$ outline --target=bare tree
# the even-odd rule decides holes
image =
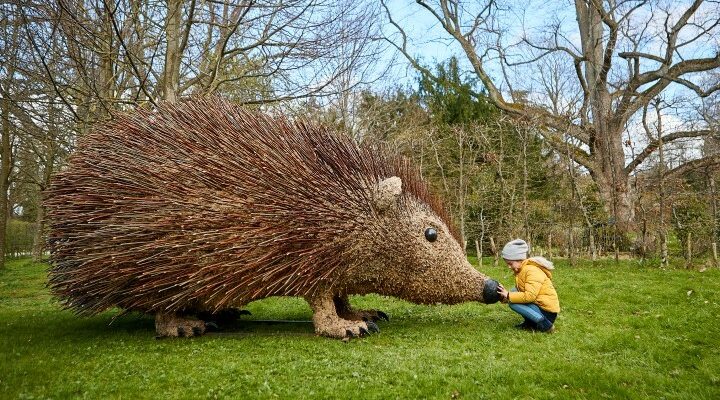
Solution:
[[[667,199],[665,187],[665,174],[666,170],[665,147],[663,140],[662,109],[661,99],[657,97],[652,103],[643,107],[642,123],[646,134],[651,142],[657,141],[658,153],[657,186],[659,204],[658,208],[659,218],[659,232],[658,232],[660,252],[660,266],[665,267],[669,264],[668,255],[666,218],[665,211]],[[651,105],[655,110],[655,123],[651,124],[648,120],[648,109]]]
[[[709,129],[678,130],[650,143],[626,164],[622,134],[636,114],[654,98],[673,85],[673,90],[683,90],[702,99],[720,89],[718,84],[703,85],[702,74],[720,67],[720,54],[716,45],[720,28],[720,7],[716,1],[675,2],[575,0],[573,4],[578,27],[570,33],[559,17],[540,33],[532,34],[506,24],[516,11],[494,0],[474,4],[457,0],[419,1],[418,5],[426,14],[434,18],[447,35],[459,46],[473,72],[483,84],[491,101],[503,111],[541,126],[541,133],[548,144],[561,154],[567,153],[567,136],[579,143],[569,149],[572,159],[589,171],[598,187],[607,211],[617,216],[616,222],[625,230],[634,220],[633,195],[630,184],[630,174],[662,144],[682,138],[699,137],[710,133]],[[572,85],[551,87],[563,92],[548,93],[527,84],[528,67],[539,66],[550,57],[561,58],[574,74]],[[417,55],[411,53],[408,34],[385,5],[389,24],[396,29],[398,35],[388,39],[416,68],[433,79],[433,72],[422,65]],[[714,156],[689,162],[667,173],[678,174],[694,168],[720,162],[720,157]],[[556,106],[560,100],[570,105],[564,109]],[[514,95],[523,92],[531,94],[524,99]],[[572,34],[579,34],[579,44],[571,38]],[[521,39],[510,42],[517,33]]]
[[[49,186],[51,177],[68,153],[68,132],[72,132],[72,123],[63,121],[62,108],[50,91],[44,95],[38,95],[31,104],[25,104],[26,108],[18,111],[26,117],[19,143],[18,178],[23,185],[31,185],[35,194],[32,199],[25,198],[26,205],[32,201],[35,214],[34,218],[35,226],[32,250],[33,261],[41,261],[45,246],[45,209],[41,200],[43,191]]]
[[[7,228],[7,222],[9,215],[9,207],[8,196],[9,180],[11,168],[11,130],[10,107],[10,78],[5,76],[1,93],[2,97],[2,160],[0,170],[0,268],[4,268],[5,262],[5,239]],[[13,74],[13,69],[10,65],[7,72],[10,77]]]
[[[0,5],[0,9],[5,17],[0,22],[0,27],[3,33],[0,41],[3,56],[0,60],[0,94],[1,100],[0,108],[2,127],[1,136],[2,158],[0,165],[0,269],[5,267],[6,238],[7,226],[10,210],[9,196],[10,176],[13,165],[12,142],[11,136],[15,134],[15,128],[11,116],[12,102],[17,89],[15,84],[18,55],[21,51],[19,38],[20,22],[16,16],[15,10],[16,6],[8,5]]]
[[[353,85],[333,85],[350,70],[377,58],[378,50],[385,45],[373,39],[379,35],[378,10],[374,7],[347,1],[315,0],[311,1],[243,0],[199,1],[168,0],[164,2],[145,0],[63,0],[53,3],[34,3],[24,11],[28,19],[36,25],[31,34],[38,44],[60,34],[66,52],[67,74],[55,79],[68,82],[63,88],[77,103],[86,100],[99,104],[105,110],[111,110],[123,104],[155,103],[158,99],[173,101],[193,93],[212,93],[221,92],[239,102],[256,104],[332,94],[334,90],[345,90]],[[43,46],[37,46],[38,58],[44,58]],[[343,57],[336,57],[339,46],[345,49]],[[73,74],[78,80],[68,79]]]
[[[234,101],[258,106],[282,101],[291,102],[299,99],[341,96],[376,78],[375,67],[385,43],[375,40],[379,35],[379,7],[348,1],[198,0],[58,0],[23,2],[22,6],[3,5],[3,52],[0,79],[4,142],[10,150],[10,137],[19,138],[12,129],[22,130],[23,169],[19,172],[24,184],[35,187],[32,192],[38,202],[37,188],[42,189],[72,149],[76,135],[81,136],[96,122],[111,118],[115,112],[133,107],[152,107],[159,101],[173,102],[195,94],[221,93]],[[23,60],[16,68],[33,88],[19,97],[8,95],[13,73],[10,69],[12,31],[24,47],[21,53]],[[38,203],[36,218],[35,256],[42,254],[43,209]],[[2,160],[5,194],[11,169],[11,154]],[[17,29],[10,29],[14,20],[18,23]]]

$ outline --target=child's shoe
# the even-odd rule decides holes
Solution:
[[[527,320],[526,320],[521,323],[516,325],[515,324],[515,328],[521,330],[534,330],[535,328],[535,324]]]

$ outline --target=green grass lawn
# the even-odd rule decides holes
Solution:
[[[351,300],[356,307],[384,309],[392,320],[380,324],[382,333],[345,343],[312,335],[312,325],[306,322],[275,324],[247,322],[239,325],[235,333],[188,339],[155,340],[153,319],[132,313],[111,321],[117,310],[83,319],[61,309],[44,287],[47,266],[19,259],[0,272],[0,398],[298,398],[486,398],[490,399],[543,398],[633,398],[720,399],[720,270],[697,271],[645,268],[629,260],[618,266],[609,262],[568,267],[559,261],[555,280],[563,309],[557,321],[555,334],[527,333],[512,328],[521,319],[503,305],[420,306],[381,296],[356,297]],[[294,298],[274,298],[249,304],[252,319],[310,320],[310,310],[304,301]],[[506,268],[487,267],[485,272],[508,286],[513,281]]]

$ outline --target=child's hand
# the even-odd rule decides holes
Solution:
[[[504,287],[502,284],[499,284],[497,290],[497,292],[500,296],[502,302],[507,301],[507,300],[509,293]]]

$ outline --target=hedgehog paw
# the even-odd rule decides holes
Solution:
[[[341,319],[337,323],[330,326],[318,327],[316,331],[318,335],[346,340],[359,337],[363,337],[380,331],[377,325],[371,321],[350,321]]]
[[[165,314],[157,313],[155,319],[156,332],[157,334],[156,338],[175,337],[190,337],[203,335],[205,331],[205,321],[187,317],[181,317],[171,314]]]

